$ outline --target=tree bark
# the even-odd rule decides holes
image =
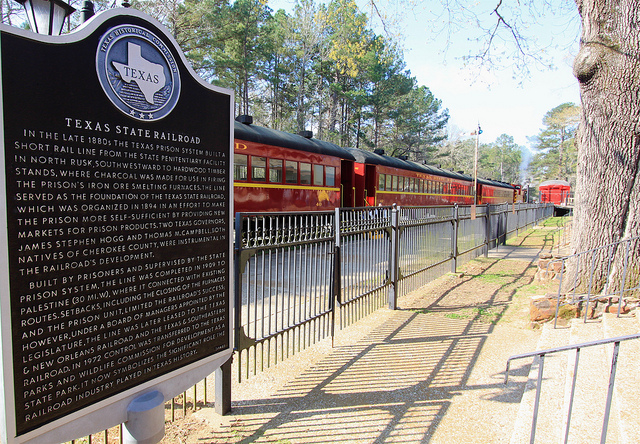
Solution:
[[[640,0],[609,1],[605,0],[576,0],[582,21],[582,34],[579,52],[574,63],[574,74],[580,83],[582,106],[581,121],[577,136],[578,159],[575,218],[572,246],[576,252],[585,251],[640,234],[640,37]],[[611,269],[605,261],[596,265],[592,291],[597,292],[604,286],[608,276],[614,283],[620,280],[622,265],[619,259]],[[584,285],[589,279],[590,270],[583,266],[576,271],[578,282]],[[636,249],[630,262],[635,265],[637,281],[637,266],[640,262],[640,252]]]

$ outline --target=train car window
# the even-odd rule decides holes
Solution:
[[[380,174],[379,177],[378,190],[383,191],[385,190],[385,186],[386,178],[384,174]]]
[[[293,184],[298,183],[298,166],[297,162],[293,161],[286,161],[286,183]]]
[[[398,176],[398,187],[397,191],[401,191],[400,192],[404,191],[404,179],[406,179],[402,176]]]
[[[307,163],[300,162],[299,166],[300,168],[300,183],[303,184],[310,185],[312,181],[311,172],[311,164]]]
[[[325,169],[326,182],[326,186],[331,187],[335,186],[335,183],[336,167],[326,166]]]
[[[385,190],[387,191],[391,191],[392,189],[392,175],[386,175],[386,183]]]
[[[417,193],[418,191],[419,183],[419,179],[415,178],[413,180],[413,192]]]
[[[283,160],[279,159],[269,159],[269,182],[276,183],[282,183],[283,179]]]
[[[241,154],[234,154],[234,179],[236,180],[247,181],[247,168],[248,156]]]
[[[424,185],[425,181],[422,179],[420,179],[419,184],[419,193],[423,193],[424,191]]]
[[[251,177],[252,181],[262,182],[266,181],[266,158],[264,157],[251,156]]]
[[[392,178],[392,191],[398,191],[398,176],[395,176],[395,174]]]
[[[405,184],[404,188],[405,192],[411,192],[412,188],[412,183],[413,179],[411,178],[405,178]]]
[[[324,184],[324,166],[315,164],[313,166],[313,182],[314,186],[323,186]]]

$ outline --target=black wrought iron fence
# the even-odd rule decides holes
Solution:
[[[333,312],[333,277],[335,237],[333,212],[300,213],[238,214],[236,220],[236,280],[236,297],[235,340],[237,351],[238,375],[247,377],[288,357],[329,335],[333,324],[330,316]]]
[[[451,271],[461,264],[484,253],[536,222],[553,215],[553,205],[518,204],[520,205],[477,206],[474,218],[470,207],[451,206],[398,208],[388,207],[337,209],[333,212],[281,213],[242,213],[237,215],[235,225],[235,284],[236,308],[234,323],[236,353],[234,357],[239,381],[293,355],[319,341],[334,335],[336,331],[386,305],[393,309],[398,298]],[[166,404],[166,420],[171,421],[207,404],[211,399],[207,392],[214,392],[216,412],[224,414],[230,406],[230,363],[226,363],[215,374]],[[78,440],[74,443],[97,443],[123,442],[121,426]]]
[[[461,264],[487,253],[489,249],[536,222],[553,214],[553,206],[529,204],[478,206],[474,215],[471,207],[446,206],[436,207],[385,207],[339,208],[332,212],[251,214],[239,213],[236,219],[236,360],[239,378],[245,378],[321,340],[383,306],[396,307],[398,298],[457,268]]]

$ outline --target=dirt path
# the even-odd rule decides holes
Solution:
[[[508,443],[528,370],[528,364],[512,370],[509,386],[502,384],[507,356],[535,349],[539,333],[531,328],[528,321],[528,296],[549,292],[549,287],[534,281],[535,268],[530,253],[513,255],[518,259],[481,258],[460,267],[459,273],[446,275],[417,291],[400,299],[398,311],[381,310],[339,333],[333,349],[327,340],[241,384],[233,383],[233,413],[224,417],[217,416],[209,405],[173,423],[168,423],[164,443],[328,443],[421,443]],[[544,236],[534,243],[529,234],[510,243],[540,249],[544,244]],[[525,250],[503,248],[504,255]]]

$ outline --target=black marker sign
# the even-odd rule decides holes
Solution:
[[[229,227],[232,185],[230,178],[231,96],[206,87],[192,76],[172,43],[160,29],[138,17],[110,17],[80,40],[54,45],[3,30],[1,40],[8,257],[16,430],[19,435],[191,363],[229,348]]]

